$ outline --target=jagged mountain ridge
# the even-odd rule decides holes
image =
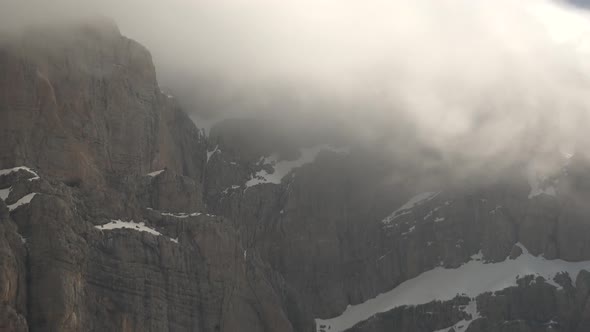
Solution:
[[[0,175],[0,187],[7,195],[0,204],[3,257],[0,262],[3,314],[0,318],[0,329],[20,331],[314,331],[314,318],[338,317],[349,304],[359,304],[441,265],[447,268],[459,267],[480,251],[487,262],[505,261],[519,242],[533,254],[573,261],[590,260],[586,200],[587,161],[574,158],[560,183],[557,197],[545,194],[530,197],[531,189],[526,178],[517,172],[486,186],[432,188],[442,193],[385,226],[382,221],[418,191],[420,171],[393,185],[382,184],[390,169],[352,149],[348,154],[321,151],[313,161],[284,177],[280,184],[245,185],[253,175],[270,166],[259,163],[262,152],[240,148],[239,141],[221,134],[206,137],[170,97],[160,91],[149,52],[139,44],[122,36],[116,27],[107,22],[31,30],[18,39],[2,46],[0,55],[0,117],[0,170],[26,165],[32,170],[19,169]],[[352,328],[364,331],[432,331],[450,327],[463,320],[470,320],[466,331],[544,331],[550,328],[566,331],[585,331],[588,327],[588,275],[582,272],[576,280],[563,281],[563,290],[541,280],[533,284],[524,281],[498,295],[482,294],[475,303],[481,319],[468,318],[460,306],[471,302],[466,298],[393,309]],[[536,304],[516,310],[520,302]],[[427,320],[428,312],[438,312],[433,319]],[[428,213],[441,205],[436,216]]]

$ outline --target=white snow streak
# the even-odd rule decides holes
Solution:
[[[31,193],[24,196],[23,197],[13,204],[9,205],[8,206],[9,211],[12,211],[18,208],[19,207],[30,203],[33,198],[38,194],[36,193]]]
[[[408,230],[407,232],[402,233],[402,236],[408,235],[409,234],[413,232],[415,232],[413,231],[417,228],[415,226],[411,226]]]
[[[8,197],[12,189],[12,187],[8,187],[10,188],[0,189],[0,199],[3,201],[5,201]]]
[[[182,218],[180,219],[191,217],[195,217],[200,215],[203,214],[198,212],[192,213],[185,213],[181,212],[179,213],[175,213],[161,212],[160,214],[163,216],[167,216],[177,218]]]
[[[161,233],[151,228],[146,226],[144,222],[137,223],[132,220],[128,222],[117,219],[118,220],[111,220],[111,222],[103,225],[96,226],[94,227],[102,231],[106,231],[118,229],[129,229],[142,232],[146,232],[158,236],[162,236]],[[167,238],[171,241],[178,244],[178,239]]]
[[[574,281],[579,272],[584,269],[590,270],[590,261],[578,262],[569,262],[562,260],[549,260],[531,255],[522,245],[518,244],[523,250],[523,254],[513,260],[508,259],[502,262],[486,264],[480,260],[473,260],[455,269],[447,269],[439,267],[423,273],[415,278],[406,281],[389,291],[358,305],[349,306],[340,316],[328,319],[316,319],[317,331],[320,331],[319,325],[326,325],[324,329],[336,332],[345,330],[360,322],[365,320],[378,313],[383,312],[405,305],[420,305],[436,300],[445,301],[450,300],[460,293],[472,298],[485,292],[492,292],[516,285],[517,278],[532,275],[542,276],[549,283],[555,286],[557,285],[553,280],[556,274],[566,271]]]
[[[102,230],[125,229],[131,229],[133,230],[147,232],[154,235],[162,235],[162,234],[153,229],[146,226],[144,222],[136,223],[132,221],[128,222],[120,220],[111,220],[111,222],[100,226],[95,226],[97,229]]]
[[[8,169],[4,169],[0,170],[0,176],[8,175],[8,174],[19,171],[19,170],[23,170],[33,175],[35,177],[27,179],[30,181],[31,181],[40,179],[39,175],[34,171],[30,168],[25,166],[18,166],[20,167],[16,167]]]
[[[416,206],[420,205],[435,198],[441,192],[425,192],[416,195],[403,205],[381,221],[384,224],[388,224],[397,218],[403,215],[411,213],[408,211]]]
[[[146,176],[155,177],[159,175],[165,171],[165,169],[157,171],[155,171],[147,174]]]
[[[175,212],[177,213],[158,211],[160,210],[155,210],[152,208],[148,207],[145,209],[152,211],[154,211],[160,214],[160,215],[165,216],[176,218],[182,218],[180,219],[191,217],[195,217],[200,215],[204,213],[198,212],[189,213],[183,212]]]
[[[326,145],[320,145],[308,148],[303,148],[300,150],[301,154],[300,158],[296,160],[279,160],[279,156],[275,155],[261,159],[262,165],[270,165],[274,168],[274,172],[270,175],[266,170],[262,170],[253,175],[251,179],[246,182],[246,188],[266,183],[280,184],[283,178],[295,169],[307,164],[314,162],[317,156],[321,151],[326,150],[332,151],[338,153],[345,153],[349,150],[343,148],[339,149]]]
[[[207,151],[207,163],[208,163],[210,159],[215,153],[220,152],[222,151],[218,148],[218,145],[216,145],[213,151]]]

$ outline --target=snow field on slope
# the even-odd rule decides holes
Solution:
[[[529,275],[541,276],[550,284],[561,287],[552,280],[560,272],[568,273],[572,280],[576,280],[578,274],[582,269],[590,270],[590,261],[576,262],[569,262],[562,260],[550,260],[532,255],[522,245],[518,244],[523,250],[523,254],[514,260],[508,259],[502,262],[487,264],[475,258],[455,269],[448,269],[440,267],[430,270],[402,283],[395,288],[363,303],[356,305],[349,305],[345,311],[339,316],[327,319],[316,319],[316,330],[334,331],[336,332],[345,330],[369,318],[378,313],[385,312],[400,306],[424,304],[435,300],[448,301],[460,294],[473,298],[483,293],[497,291],[517,285],[517,279]],[[320,328],[323,324],[324,328]]]

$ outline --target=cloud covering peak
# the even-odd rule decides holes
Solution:
[[[4,29],[30,23],[100,14],[115,18],[124,34],[145,44],[153,52],[161,83],[177,93],[189,111],[245,115],[258,114],[274,120],[279,126],[305,128],[314,123],[328,131],[337,131],[365,144],[381,144],[395,155],[409,140],[417,141],[442,153],[479,161],[501,156],[509,160],[523,154],[552,151],[557,149],[590,151],[586,133],[590,124],[590,16],[584,11],[567,3],[547,0],[443,0],[439,1],[419,0],[410,2],[398,0],[310,0],[288,1],[257,0],[85,1],[52,1],[26,0],[9,2],[0,16]]]

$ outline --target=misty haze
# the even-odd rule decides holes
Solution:
[[[590,332],[590,44],[590,1],[582,0],[364,0],[145,0],[0,0],[0,331],[407,332]]]

